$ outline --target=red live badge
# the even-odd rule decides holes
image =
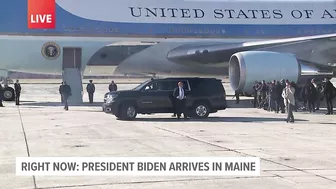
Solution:
[[[55,0],[28,0],[28,16],[27,14],[28,20],[28,28],[31,29],[51,29],[55,28],[55,21],[56,23],[55,14]]]

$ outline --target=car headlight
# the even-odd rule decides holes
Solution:
[[[111,103],[113,100],[113,98],[108,98],[106,101],[106,103]]]
[[[108,94],[106,97],[106,102],[108,103],[113,101],[113,99],[117,98],[118,95],[116,94]]]
[[[108,93],[107,98],[115,98],[119,95],[117,94],[109,94]]]

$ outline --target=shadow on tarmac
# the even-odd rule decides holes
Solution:
[[[249,122],[253,123],[262,122],[284,122],[285,124],[286,115],[284,115],[283,118],[277,118],[257,117],[209,117],[206,119],[202,119],[190,118],[186,120],[185,121],[182,117],[179,121],[177,118],[156,118],[152,117],[144,118],[135,118],[137,119],[131,121],[135,121],[152,122],[179,122],[183,121],[192,122]],[[307,121],[309,120],[297,119],[294,121],[299,122]]]
[[[29,107],[43,106],[47,107],[50,106],[55,107],[64,106],[64,104],[60,102],[44,102],[26,101],[21,101],[21,106],[31,106]],[[250,100],[241,100],[239,104],[236,104],[235,101],[228,100],[228,108],[253,108],[253,105],[250,104]],[[81,107],[85,106],[90,107],[102,107],[103,102],[95,102],[91,104],[87,102],[81,103],[82,104],[77,104],[69,102],[69,106],[77,107]]]
[[[32,106],[30,107],[37,106],[47,106],[45,107],[52,106],[56,107],[60,106],[64,106],[64,104],[60,102],[32,102],[26,103],[24,102],[20,105],[23,106]],[[103,102],[95,102],[91,104],[87,102],[85,102],[81,104],[76,104],[69,102],[69,106],[77,107],[78,106],[96,107],[102,107]]]

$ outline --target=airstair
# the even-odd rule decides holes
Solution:
[[[69,104],[79,104],[83,103],[83,94],[82,75],[81,71],[77,68],[64,68],[63,71],[62,75],[63,81],[65,81],[71,88],[72,96],[68,99]]]

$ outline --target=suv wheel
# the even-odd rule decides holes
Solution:
[[[2,93],[3,97],[3,100],[6,101],[13,101],[15,100],[15,96],[14,89],[10,87],[7,87],[3,89],[3,95]]]
[[[134,105],[130,104],[124,104],[126,105],[122,105],[120,114],[123,116],[120,116],[121,118],[126,120],[130,120],[134,119],[137,115],[136,107]]]
[[[207,118],[209,114],[209,105],[208,107],[207,103],[201,102],[199,103],[197,103],[195,104],[193,109],[195,117],[200,118]]]

